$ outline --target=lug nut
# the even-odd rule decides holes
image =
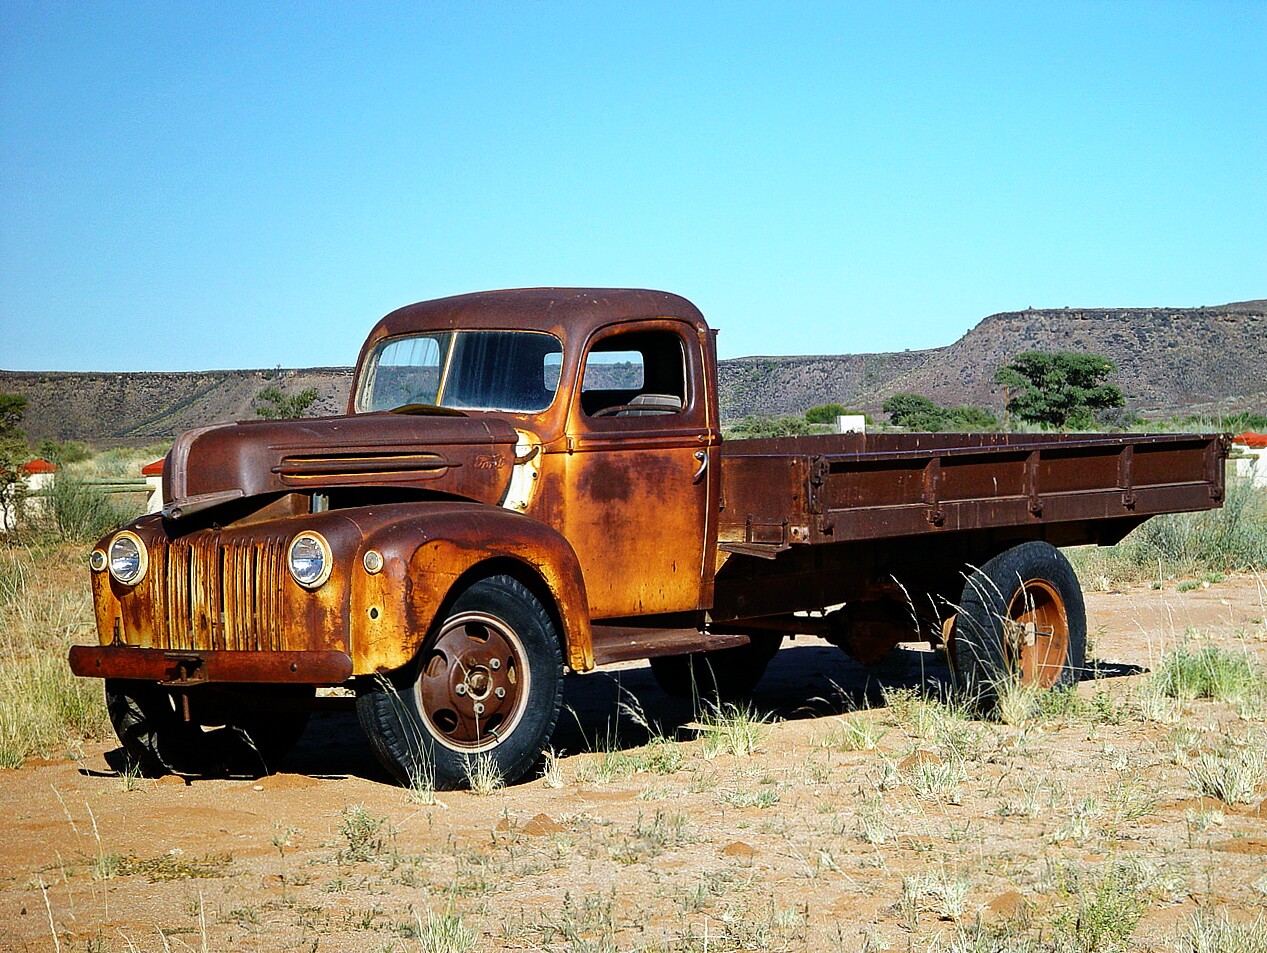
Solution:
[[[467,686],[463,683],[459,683],[455,688],[455,693],[461,696],[466,695],[467,691]]]
[[[504,688],[500,686],[495,689],[495,693],[496,697],[500,699],[505,697],[506,692]]]
[[[494,658],[489,661],[489,667],[493,670],[497,670],[501,668],[501,664],[500,659]]]
[[[484,711],[484,707],[483,703],[476,702],[473,707],[476,714],[482,714]]]

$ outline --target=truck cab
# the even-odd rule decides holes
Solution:
[[[593,621],[666,617],[700,621],[711,603],[719,488],[714,336],[696,307],[675,294],[633,290],[538,289],[459,296],[400,308],[375,325],[360,352],[346,416],[313,420],[227,423],[180,436],[164,464],[164,509],[101,541],[91,557],[100,646],[71,653],[78,673],[104,678],[118,721],[195,723],[203,696],[242,695],[228,686],[249,686],[250,707],[269,708],[274,686],[375,685],[418,665],[423,646],[463,594],[495,580],[531,606],[552,648],[573,672],[594,668]],[[476,713],[473,685],[455,675],[442,703],[470,724],[432,731],[462,757],[501,745],[487,700]],[[178,762],[201,764],[170,726],[132,747],[148,771]],[[446,638],[445,669],[495,671],[464,658],[497,638],[484,633]],[[509,630],[501,639],[497,671],[527,673],[529,649]],[[221,718],[242,699],[204,706]],[[523,721],[518,708],[501,721]],[[412,708],[427,709],[414,690]],[[443,780],[460,780],[459,764]],[[384,759],[401,773],[397,754]]]

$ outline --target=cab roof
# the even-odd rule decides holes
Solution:
[[[656,290],[592,288],[533,288],[479,292],[420,302],[397,309],[380,320],[368,336],[371,342],[389,336],[421,331],[455,329],[520,329],[552,332],[563,338],[585,336],[590,330],[624,319],[676,317],[706,327],[703,315],[690,301],[676,294]]]

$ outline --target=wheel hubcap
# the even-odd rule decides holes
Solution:
[[[513,730],[523,715],[529,687],[525,650],[517,633],[501,619],[482,613],[464,613],[449,619],[423,654],[416,689],[419,712],[434,738],[446,747],[463,752],[480,752],[494,747]]]
[[[1004,627],[1005,651],[1010,665],[1022,684],[1050,688],[1056,683],[1067,661],[1069,645],[1069,627],[1064,601],[1054,587],[1044,580],[1029,580],[1024,583],[1012,599]]]

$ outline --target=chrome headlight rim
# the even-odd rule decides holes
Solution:
[[[122,585],[135,588],[145,577],[148,570],[148,550],[143,540],[133,531],[121,531],[114,536],[109,545],[107,553],[107,568],[112,579]],[[131,573],[121,572],[116,564],[126,558],[131,558],[131,554],[125,557],[116,553],[116,549],[125,544],[130,544],[135,548],[136,570]]]
[[[293,580],[304,589],[314,590],[322,586],[330,577],[333,567],[332,551],[328,542],[321,533],[309,529],[296,534],[287,548],[287,567]],[[314,542],[317,546],[322,560],[321,571],[314,577],[308,578],[300,574],[295,567],[295,548],[306,541]]]
[[[109,559],[105,550],[96,547],[89,555],[89,565],[92,570],[99,573],[107,570],[109,566]]]

